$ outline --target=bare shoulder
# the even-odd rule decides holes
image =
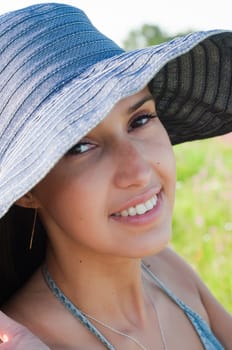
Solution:
[[[144,261],[157,276],[170,288],[179,289],[179,282],[182,282],[185,287],[193,290],[198,293],[198,285],[197,281],[199,277],[198,277],[196,273],[190,265],[180,256],[171,248],[168,247],[159,253],[153,256],[147,257]],[[172,291],[175,292],[175,290]]]
[[[171,291],[179,298],[190,307],[198,313],[209,323],[208,314],[202,302],[199,287],[199,281],[200,279],[197,274],[191,266],[171,248],[166,248],[161,252],[153,256],[145,258],[144,261],[145,263],[150,269]]]
[[[193,268],[181,257],[169,248],[167,248],[158,254],[144,259],[144,263],[148,265],[152,272],[156,274],[158,278],[181,299],[189,306],[205,319],[209,324],[212,330],[222,343],[226,349],[231,349],[232,339],[232,317],[215,298]]]
[[[10,317],[19,323],[23,325],[29,329],[32,333],[37,335],[44,343],[50,346],[52,344],[51,339],[52,338],[56,340],[56,331],[54,326],[56,323],[55,317],[58,313],[54,313],[54,304],[53,299],[50,294],[47,290],[46,286],[42,282],[41,275],[39,271],[33,275],[30,279],[3,307],[4,312]]]
[[[45,286],[42,282],[40,276],[40,272],[36,271],[28,281],[26,282],[24,286],[15,293],[3,307],[3,308],[8,314],[12,314],[12,316],[16,316],[21,317],[28,311],[34,313],[38,304],[34,302],[39,300],[46,301],[47,299],[47,290]]]
[[[2,308],[5,313],[11,318],[27,327],[31,332],[41,336],[46,328],[40,329],[42,324],[48,325],[49,321],[49,317],[45,315],[45,310],[50,310],[53,306],[52,300],[49,294],[41,281],[39,272],[36,272],[24,286],[19,290],[15,294]]]
[[[26,284],[7,304],[3,306],[3,311],[10,317],[26,327],[52,349],[56,350],[67,349],[82,349],[82,347],[77,344],[87,344],[92,342],[92,337],[87,329],[82,326],[70,313],[66,311],[62,304],[55,298],[46,285],[39,269]],[[92,345],[86,348],[94,348]]]

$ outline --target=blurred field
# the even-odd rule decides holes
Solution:
[[[179,146],[175,146],[175,152],[177,160],[177,190],[173,224],[173,235],[172,246],[178,252],[196,269],[204,281],[219,301],[232,313],[232,143],[223,141],[218,139],[200,141],[184,144]]]

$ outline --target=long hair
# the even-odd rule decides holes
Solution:
[[[4,217],[0,221],[0,306],[5,302],[24,284],[43,261],[45,257],[46,247],[46,232],[37,214],[35,233],[32,249],[29,249],[30,239],[32,231],[34,216],[34,210],[22,208],[18,206],[13,205]]]

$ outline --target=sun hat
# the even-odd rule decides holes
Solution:
[[[0,218],[4,215],[14,202],[39,182],[68,150],[103,119],[120,99],[138,92],[148,84],[157,104],[158,114],[166,129],[173,144],[220,135],[232,131],[232,32],[217,30],[194,33],[157,46],[126,52],[94,27],[83,11],[68,5],[57,3],[44,3],[35,5],[0,16],[0,196]]]

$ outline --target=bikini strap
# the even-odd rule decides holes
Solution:
[[[76,319],[78,319],[82,324],[85,327],[109,350],[116,350],[115,348],[104,336],[92,323],[63,293],[56,284],[49,272],[45,266],[42,267],[42,272],[44,279],[52,293]]]
[[[142,268],[158,286],[164,293],[170,297],[170,299],[180,307],[188,318],[196,331],[202,343],[205,347],[205,349],[214,350],[224,350],[224,349],[217,339],[213,334],[207,322],[198,314],[194,311],[174,294],[148,267],[142,262]]]

